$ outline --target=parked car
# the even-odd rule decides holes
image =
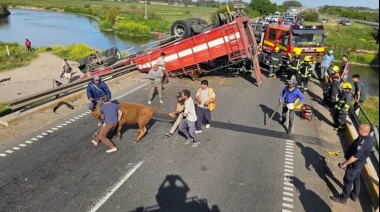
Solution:
[[[321,21],[319,22],[323,23],[327,23],[327,19],[321,19]]]
[[[351,24],[350,20],[342,20],[338,23],[344,26],[350,26]]]

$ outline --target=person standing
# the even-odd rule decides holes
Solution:
[[[31,41],[27,39],[26,38],[25,45],[27,49],[27,51],[32,51],[31,46]]]
[[[111,99],[111,93],[108,87],[101,79],[99,75],[95,75],[92,81],[88,83],[87,90],[87,97],[90,103],[89,104],[89,109],[92,111],[96,108],[97,104],[102,102],[102,97],[107,95],[108,99]]]
[[[350,106],[352,102],[353,98],[351,93],[352,87],[351,83],[347,82],[344,82],[342,86],[342,93],[340,97],[335,106],[334,121],[335,126],[334,130],[344,130],[346,126],[345,127],[346,119]]]
[[[297,80],[299,73],[300,69],[303,63],[303,61],[301,57],[300,56],[301,52],[299,50],[295,52],[295,56],[290,62],[289,67],[289,71],[287,77],[287,79],[288,81],[292,79],[292,78],[294,75]]]
[[[340,73],[339,73],[343,82],[346,82],[347,78],[349,74],[349,66],[348,57],[347,55],[343,55],[342,58],[342,62],[340,70]]]
[[[359,105],[363,105],[362,104],[366,98],[367,95],[366,90],[364,85],[360,80],[360,75],[356,74],[352,76],[352,80],[354,83],[354,103],[353,108],[356,114],[359,115],[360,109],[359,110]]]
[[[304,100],[304,97],[302,93],[296,86],[297,82],[293,79],[289,81],[287,86],[281,91],[279,98],[279,104],[283,104],[282,113],[282,124],[285,124],[285,126],[289,135],[293,133],[294,131],[294,118],[295,110],[294,110],[296,106],[295,103],[298,98],[299,100],[297,104],[303,104]]]
[[[67,81],[70,82],[71,82],[71,75],[72,69],[67,60],[68,59],[64,59],[64,61],[62,65],[63,71],[62,69],[63,77],[69,80]],[[61,75],[62,77],[62,74]]]
[[[107,96],[103,96],[102,99],[103,104],[100,111],[101,113],[101,119],[105,121],[104,122],[95,140],[92,140],[92,142],[96,147],[100,141],[101,141],[110,148],[105,152],[110,153],[117,151],[117,148],[107,136],[107,135],[110,131],[111,130],[115,128],[120,121],[122,117],[122,112],[117,104],[110,102],[109,103],[109,99]]]
[[[197,117],[196,115],[194,102],[192,98],[191,99],[191,94],[189,90],[185,89],[182,93],[182,97],[185,101],[184,106],[184,111],[183,115],[185,118],[181,120],[179,127],[179,131],[181,131],[185,136],[187,140],[186,139],[185,145],[187,145],[193,142],[192,147],[197,147],[200,143],[200,142],[196,135],[195,130],[195,122],[197,121]]]
[[[161,69],[161,71],[162,71],[164,75],[161,82],[162,82],[162,86],[163,84],[167,84],[169,81],[168,82],[169,74],[167,70],[166,71],[165,57],[166,55],[163,51],[160,55],[160,57],[158,58],[156,63],[159,65],[159,69]]]
[[[176,120],[173,125],[169,132],[170,133],[166,133],[166,136],[170,137],[171,136],[172,136],[179,125],[181,121],[183,118],[184,103],[185,99],[182,96],[182,92],[178,92],[176,96],[177,102],[176,110],[173,112],[168,114],[173,118],[176,118]]]
[[[163,103],[162,86],[162,80],[163,74],[162,69],[160,69],[158,64],[155,64],[152,68],[148,73],[148,78],[149,78],[151,83],[148,98],[148,104],[151,104],[151,100],[152,100],[155,89],[157,89],[159,99],[160,103]]]
[[[202,131],[201,127],[202,127],[203,122],[205,119],[206,128],[210,128],[211,116],[211,111],[214,110],[215,106],[215,97],[216,97],[213,89],[208,87],[208,81],[206,80],[202,80],[201,82],[201,86],[196,94],[197,106],[197,116],[196,129],[196,133],[201,133]]]
[[[331,50],[327,53],[329,54],[325,54],[322,60],[322,62],[320,70],[320,75],[318,76],[319,80],[324,80],[326,75],[327,76],[328,76],[332,73],[329,73],[329,69],[332,65],[334,60],[333,50]]]
[[[343,180],[343,184],[344,184],[342,193],[337,196],[329,196],[333,201],[344,204],[346,203],[348,198],[351,198],[356,203],[358,196],[360,192],[360,175],[361,171],[365,165],[367,160],[371,153],[373,145],[373,139],[370,135],[371,129],[369,125],[365,124],[360,124],[358,131],[359,136],[355,140],[348,148],[344,157],[346,161],[338,164],[338,167],[343,170],[345,170],[345,174]]]
[[[298,83],[297,87],[303,92],[308,90],[308,82],[311,76],[312,70],[312,66],[310,65],[311,59],[310,61],[310,57],[306,56],[305,55],[303,63],[301,66],[300,71],[299,69]]]
[[[282,64],[282,55],[281,55],[279,47],[275,47],[275,52],[270,55],[269,68],[269,73],[268,78],[270,79],[274,79],[276,78],[276,74]]]

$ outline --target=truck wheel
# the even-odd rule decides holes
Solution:
[[[171,27],[171,35],[173,36],[177,36],[183,38],[187,38],[191,36],[191,26],[189,22],[185,20],[178,20],[174,22]]]
[[[112,57],[116,58],[117,59],[121,59],[121,54],[119,50],[115,47],[113,47],[111,48],[106,50],[105,53],[105,54],[107,58]]]

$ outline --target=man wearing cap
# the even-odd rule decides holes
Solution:
[[[279,99],[279,103],[283,104],[282,115],[282,124],[286,124],[285,125],[287,129],[287,132],[289,135],[293,133],[294,129],[293,124],[295,111],[294,110],[296,106],[295,103],[298,98],[299,100],[297,104],[302,104],[304,101],[304,97],[302,93],[296,86],[297,82],[293,79],[288,82],[288,85],[284,88],[280,94]]]
[[[101,98],[104,96],[107,96],[109,100],[110,98],[111,100],[111,93],[108,87],[101,79],[99,75],[95,75],[92,81],[88,83],[87,90],[87,96],[90,103],[89,104],[89,109],[93,111],[96,107],[99,102],[101,102]]]
[[[182,92],[178,92],[176,96],[177,102],[176,110],[173,112],[168,114],[173,118],[177,118],[169,132],[170,133],[166,133],[166,136],[170,137],[171,136],[172,136],[179,125],[182,119],[183,119],[183,115],[184,105],[185,100],[182,96]]]
[[[334,60],[333,51],[331,50],[327,53],[329,54],[325,54],[323,58],[320,71],[320,75],[318,76],[319,80],[324,80],[325,75],[328,76],[332,73],[326,73],[332,65],[332,64]]]

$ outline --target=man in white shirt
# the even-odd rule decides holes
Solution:
[[[191,94],[189,90],[185,89],[182,93],[182,98],[185,99],[183,116],[185,117],[183,118],[181,122],[178,129],[184,134],[187,140],[186,139],[185,145],[189,144],[193,141],[192,147],[197,147],[200,142],[196,135],[195,130],[195,123],[197,119],[194,102],[192,98],[191,99]]]
[[[197,105],[197,116],[196,129],[196,133],[201,133],[202,131],[201,127],[202,127],[203,122],[205,119],[206,128],[210,128],[211,116],[211,112],[215,107],[215,98],[216,96],[213,90],[213,89],[208,87],[208,81],[206,80],[202,80],[201,82],[201,86],[196,95]]]
[[[160,55],[160,56],[157,60],[156,64],[158,64],[159,68],[160,69],[161,69],[164,75],[164,77],[162,79],[162,84],[167,84],[168,82],[169,74],[167,70],[166,71],[165,63],[165,59],[164,59],[166,55],[165,54],[163,51]]]

